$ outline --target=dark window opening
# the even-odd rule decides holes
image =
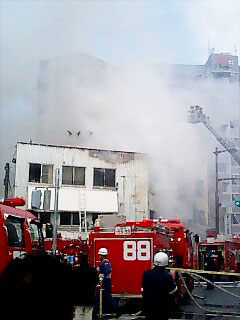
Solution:
[[[30,163],[29,170],[29,182],[40,182],[41,174],[41,164],[38,164]]]
[[[79,213],[77,212],[61,212],[60,215],[60,225],[77,225],[81,224],[79,222]]]
[[[52,184],[53,182],[53,165],[45,165],[33,163],[30,163],[29,166],[29,182],[35,182],[40,183],[40,182],[48,184]]]
[[[51,213],[49,212],[39,212],[33,211],[32,214],[39,220],[41,225],[44,224],[50,223],[50,221]]]
[[[72,224],[75,225],[80,225],[79,217],[79,213],[72,213]]]
[[[69,212],[61,212],[60,215],[60,225],[71,225],[71,213]]]
[[[104,169],[100,169],[94,168],[94,186],[104,186]]]
[[[116,170],[114,169],[106,169],[94,168],[94,178],[93,185],[96,186],[113,187],[115,187],[115,174]]]
[[[11,247],[24,247],[24,232],[23,221],[13,218],[8,217],[6,221],[6,225],[8,236],[8,246]]]
[[[49,212],[41,212],[40,214],[39,212],[37,216],[40,221],[41,224],[45,224],[50,223],[51,213]]]
[[[105,186],[110,187],[115,187],[115,169],[105,169]]]

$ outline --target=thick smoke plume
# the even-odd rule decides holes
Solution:
[[[238,118],[238,86],[214,82],[210,80],[189,82],[178,79],[168,65],[174,62],[183,63],[204,64],[207,58],[208,41],[219,52],[239,48],[238,7],[234,2],[227,1],[227,16],[224,3],[183,2],[172,3],[168,6],[155,2],[150,3],[140,2],[70,2],[52,3],[2,2],[1,15],[1,71],[1,169],[5,161],[10,161],[17,141],[27,141],[31,139],[35,142],[77,145],[91,147],[136,151],[150,153],[150,175],[151,187],[157,198],[158,213],[163,216],[190,216],[194,208],[199,207],[199,194],[203,188],[199,181],[207,181],[206,166],[208,160],[214,161],[212,153],[216,144],[215,140],[203,126],[199,125],[194,126],[187,123],[187,110],[191,104],[200,104],[216,125],[226,122],[231,118]],[[182,14],[182,21],[178,21],[174,15],[168,21],[169,10],[173,13]],[[178,39],[174,36],[179,29],[181,35]],[[67,130],[73,132],[72,136],[67,135]],[[219,15],[223,22],[219,26]],[[78,52],[87,52],[91,54],[80,54]],[[2,180],[3,172],[2,168],[0,174]],[[152,19],[157,15],[158,19]]]

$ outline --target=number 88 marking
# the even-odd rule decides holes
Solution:
[[[123,256],[124,260],[130,261],[139,260],[143,261],[150,260],[150,242],[148,241],[124,241],[123,246]]]

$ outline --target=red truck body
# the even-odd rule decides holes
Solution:
[[[23,205],[24,203],[23,199],[15,199],[6,199],[0,202],[0,274],[6,266],[10,260],[20,256],[26,253],[31,252],[34,250],[43,250],[44,248],[43,237],[40,225],[38,221],[34,215],[28,211],[19,209],[14,207],[16,205],[20,205],[21,201]]]
[[[208,238],[207,242],[201,242],[197,244],[196,258],[197,264],[196,268],[198,269],[207,270],[207,261],[210,257],[213,261],[213,271],[220,271],[235,272],[240,273],[240,237],[235,237],[230,240],[220,241],[216,239],[212,238]]]
[[[100,262],[98,255],[98,250],[102,247],[108,248],[108,257],[111,262],[113,270],[112,277],[112,290],[114,295],[121,296],[125,296],[137,297],[141,296],[142,276],[144,271],[152,267],[154,254],[159,251],[165,251],[169,256],[170,265],[174,267],[184,267],[188,268],[192,263],[192,252],[185,233],[184,229],[179,220],[169,220],[164,222],[152,220],[146,220],[138,222],[129,222],[117,224],[114,230],[110,231],[105,231],[95,227],[95,231],[90,233],[89,238],[89,257],[90,263],[94,266],[98,266]],[[185,249],[188,252],[185,254]]]

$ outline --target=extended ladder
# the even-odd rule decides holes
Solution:
[[[80,190],[79,193],[79,232],[82,234],[87,232],[87,226],[86,209],[86,195],[85,190]]]

